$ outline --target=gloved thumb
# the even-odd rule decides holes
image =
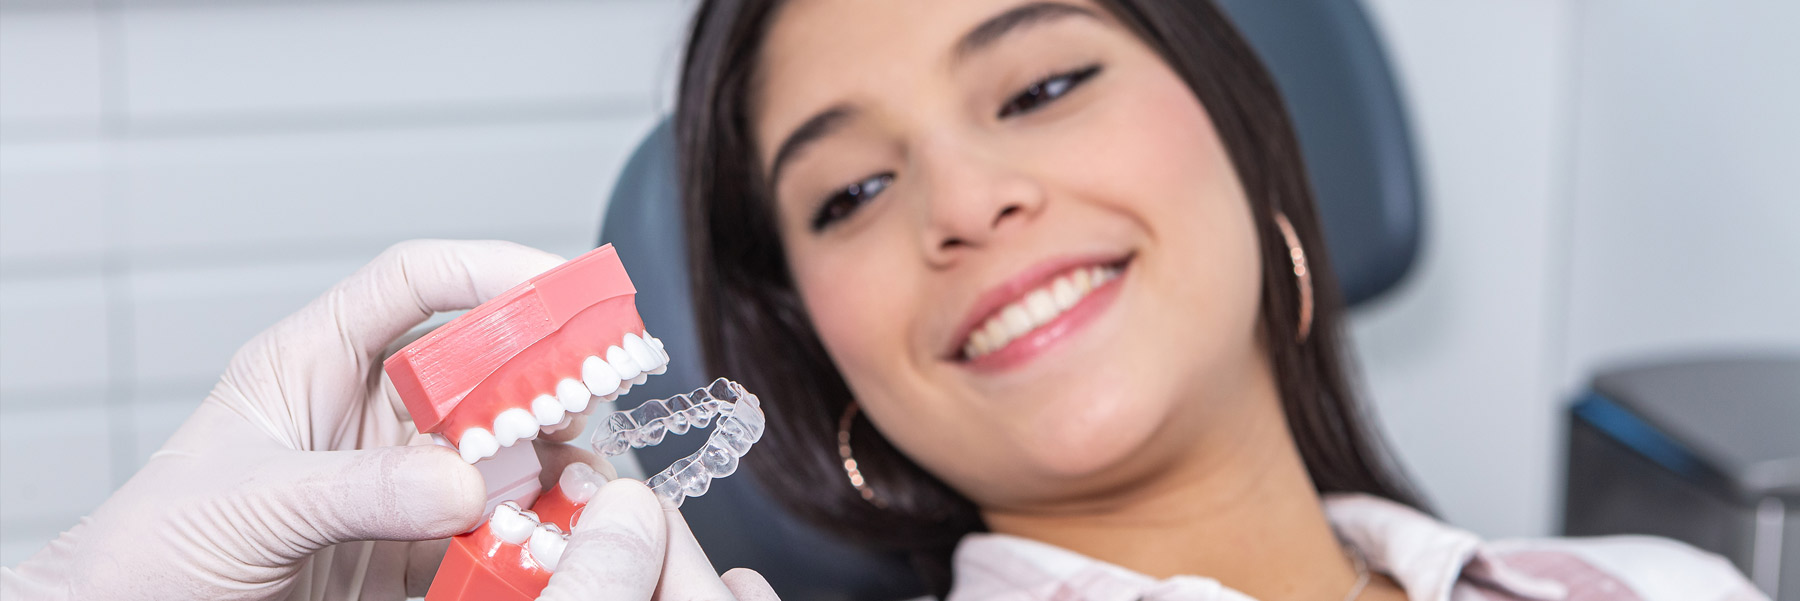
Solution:
[[[271,479],[285,481],[271,487],[253,487],[271,496],[263,507],[276,508],[278,521],[297,538],[289,543],[312,547],[361,540],[428,540],[448,537],[471,530],[480,521],[487,497],[481,474],[449,449],[431,445],[344,451],[294,452],[281,459],[286,464],[266,472]]]
[[[664,511],[652,492],[639,481],[618,478],[605,484],[588,503],[576,525],[554,575],[538,598],[542,601],[573,601],[581,599],[650,599],[658,591],[667,545],[667,527]]]

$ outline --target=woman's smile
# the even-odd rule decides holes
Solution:
[[[950,359],[976,372],[996,372],[1018,367],[1045,354],[1059,343],[1075,335],[1114,304],[1134,255],[1069,256],[1050,259],[1031,267],[984,293],[970,310],[955,338],[959,342]]]

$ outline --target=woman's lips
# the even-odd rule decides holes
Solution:
[[[961,343],[951,357],[955,360],[976,369],[999,369],[1023,363],[1082,326],[1104,310],[1117,295],[1122,277],[1132,257],[1128,255],[1123,258],[1062,260],[1049,261],[1016,277],[985,295],[959,332]]]

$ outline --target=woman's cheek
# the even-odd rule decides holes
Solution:
[[[911,313],[905,302],[909,286],[890,263],[897,252],[874,253],[832,248],[811,251],[806,264],[797,266],[796,277],[803,299],[821,340],[854,391],[891,384],[892,372],[905,352],[904,330],[900,327]]]

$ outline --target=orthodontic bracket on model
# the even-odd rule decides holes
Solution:
[[[591,415],[652,375],[665,374],[670,357],[661,341],[648,333],[635,307],[635,290],[612,245],[605,245],[528,280],[421,337],[384,360],[384,371],[419,432],[430,434],[434,442],[453,449],[482,473],[487,489],[486,520],[470,532],[454,537],[427,595],[427,601],[474,599],[524,600],[537,598],[557,566],[574,524],[607,477],[581,462],[568,466],[548,492],[538,482],[542,467],[529,441],[570,426],[576,414]],[[665,507],[678,508],[687,497],[704,495],[713,479],[731,475],[766,427],[759,399],[735,382],[720,378],[702,389],[607,414],[592,440],[594,451],[606,457],[661,443],[667,434],[714,426],[704,446],[645,481]]]

